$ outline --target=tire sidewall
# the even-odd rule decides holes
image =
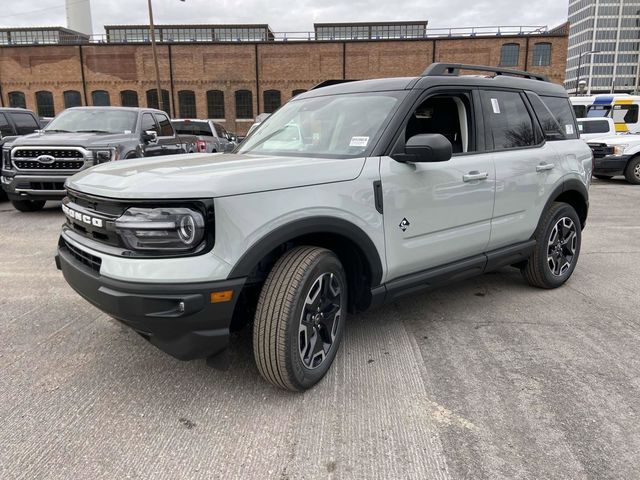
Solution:
[[[640,163],[640,157],[636,157],[631,159],[627,167],[626,178],[629,183],[638,185],[640,183],[640,179],[635,174],[635,170],[636,166]]]
[[[304,273],[303,279],[295,294],[295,304],[287,328],[287,349],[290,365],[290,371],[293,375],[296,382],[301,389],[308,389],[324,377],[331,365],[339,349],[343,334],[347,311],[347,285],[345,272],[338,258],[332,253],[327,251],[314,262],[313,266]],[[307,293],[318,277],[324,273],[332,273],[337,276],[341,289],[341,314],[334,342],[327,356],[321,365],[314,369],[307,368],[300,357],[299,348],[299,324]]]
[[[576,267],[581,249],[581,244],[582,234],[580,220],[574,208],[567,204],[563,204],[555,213],[545,227],[543,228],[541,238],[538,239],[539,259],[543,264],[541,270],[546,282],[553,287],[558,287],[565,283],[571,276]],[[571,219],[576,227],[577,242],[576,251],[570,267],[562,276],[555,276],[550,270],[547,259],[548,240],[552,230],[556,224],[562,217],[567,217]]]

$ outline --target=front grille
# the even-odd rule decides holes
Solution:
[[[13,152],[13,157],[16,159],[34,159],[43,155],[48,155],[58,159],[83,159],[84,157],[82,151],[75,149],[24,149],[16,148]]]
[[[97,272],[101,271],[100,270],[101,264],[101,259],[82,250],[77,248],[65,240],[61,238],[61,248],[65,249],[77,260],[88,267]]]
[[[609,155],[613,155],[614,151],[614,148],[606,145],[607,144],[589,144],[589,146],[593,152],[594,158],[601,158],[605,157]]]
[[[30,188],[31,190],[50,191],[59,191],[64,190],[64,182],[29,182],[29,186],[26,188]]]
[[[14,160],[14,163],[17,168],[23,170],[79,170],[85,165],[83,160],[78,161],[64,160],[57,160],[49,164],[36,161],[20,160]]]

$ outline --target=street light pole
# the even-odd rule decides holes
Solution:
[[[153,17],[153,13],[152,4],[151,0],[148,0],[149,23],[150,25],[150,35],[152,48],[152,52],[155,69],[156,85],[158,104],[158,108],[162,110],[162,92],[160,78],[159,66],[156,47],[155,29]]]
[[[580,53],[577,73],[576,86],[576,95],[578,95],[580,86],[581,75],[582,59],[584,55],[590,54],[599,53],[599,51],[586,51],[581,53]]]

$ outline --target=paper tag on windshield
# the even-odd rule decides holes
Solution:
[[[355,136],[351,139],[349,147],[366,147],[368,143],[370,137],[366,136]]]
[[[566,134],[569,135],[573,135],[574,133],[574,129],[573,125],[569,124],[568,124],[566,125],[565,126]]]
[[[125,129],[124,134],[129,135],[133,132],[130,130],[126,130]]]
[[[500,108],[499,104],[498,99],[492,98],[491,101],[493,109],[493,112],[496,114],[500,114]]]

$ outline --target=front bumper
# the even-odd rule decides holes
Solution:
[[[245,278],[203,283],[193,283],[165,284],[124,282],[100,275],[87,259],[80,257],[61,242],[56,257],[56,264],[71,287],[96,307],[140,333],[155,346],[178,359],[185,360],[208,357],[221,351],[228,346],[229,329],[236,303],[245,282]],[[231,301],[219,303],[210,303],[211,292],[234,290]]]
[[[28,175],[19,173],[12,176],[3,174],[1,180],[2,187],[11,200],[61,200],[66,194],[64,187],[64,183],[70,175]]]
[[[631,156],[627,155],[610,155],[594,159],[594,175],[623,175],[626,167]]]

